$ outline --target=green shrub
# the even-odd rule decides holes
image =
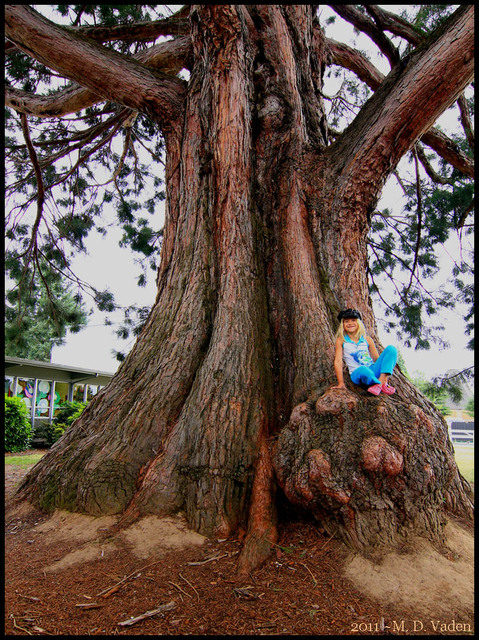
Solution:
[[[66,402],[62,404],[52,423],[53,429],[53,442],[57,441],[71,425],[73,421],[77,419],[80,416],[87,404],[82,402],[72,401],[74,402]]]
[[[53,425],[47,420],[36,420],[34,424],[33,434],[32,441],[35,445],[35,441],[37,441],[36,446],[41,446],[42,442],[49,446],[53,445],[54,439],[54,432]]]
[[[22,399],[17,397],[10,397],[5,394],[5,452],[19,452],[27,449],[32,435],[32,430],[29,417],[30,413]]]

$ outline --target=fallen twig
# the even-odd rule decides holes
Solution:
[[[41,602],[40,598],[26,595],[22,594],[18,594],[22,597],[31,601],[36,602]]]
[[[16,624],[16,622],[15,618],[11,613],[10,616],[13,620],[14,629],[15,628],[16,628],[27,633],[29,635],[33,635],[31,632],[24,628],[23,628]]]
[[[31,632],[27,629],[17,625],[15,617],[11,614],[10,614],[9,618],[12,618],[14,627],[28,634],[29,635],[38,635]],[[40,627],[36,625],[35,624],[32,628],[33,631],[37,632],[42,635],[53,635],[53,634]],[[23,619],[30,622],[35,621],[33,618],[28,618],[24,617]]]
[[[169,581],[169,583],[179,590],[182,593],[191,598],[192,598],[191,594],[189,594],[185,591],[178,585],[175,583],[171,581]]]
[[[126,579],[125,579],[111,588],[100,596],[106,599],[107,598],[114,593],[120,590],[122,586],[126,583]]]
[[[110,595],[115,592],[127,581],[136,575],[139,575],[141,572],[150,567],[163,561],[159,560],[149,564],[135,571],[129,575],[124,578],[114,585],[105,589],[96,595],[100,597],[106,598]]]
[[[130,626],[134,624],[143,620],[172,609],[176,607],[176,602],[172,601],[163,605],[162,605],[156,609],[148,611],[138,616],[122,622],[117,623],[120,626]]]
[[[300,563],[301,565],[305,567],[312,577],[313,578],[314,586],[316,587],[318,583],[314,575],[311,571],[307,566],[306,564],[302,563]]]
[[[320,551],[324,550],[324,549],[334,537],[335,535],[334,531],[333,533],[323,545],[321,546]]]
[[[203,561],[189,562],[186,564],[193,566],[203,565],[207,563],[221,559],[221,558],[229,556],[228,552],[225,554],[209,558]]]
[[[83,603],[79,604],[76,604],[75,606],[82,609],[91,609],[104,607],[106,605],[99,603]]]
[[[194,586],[180,573],[179,576],[194,590],[197,596],[197,599],[200,600],[200,598],[198,592]]]
[[[247,586],[245,587],[239,587],[233,588],[233,592],[240,597],[246,598],[249,599],[257,599],[259,596],[249,591],[255,587],[251,586]]]
[[[277,624],[273,622],[266,622],[262,623],[257,623],[256,626],[257,629],[270,628],[277,626]]]
[[[48,632],[44,629],[38,626],[33,626],[33,630],[34,630],[38,632],[42,635],[53,635],[53,634]]]

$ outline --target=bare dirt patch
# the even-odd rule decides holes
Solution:
[[[453,611],[462,608],[464,612],[473,611],[474,601],[474,550],[473,537],[453,522],[449,522],[446,527],[447,548],[441,553],[423,538],[415,538],[408,544],[407,553],[390,553],[383,557],[379,565],[357,554],[351,557],[345,565],[344,575],[352,580],[356,587],[370,596],[388,602],[409,606],[413,603],[420,602],[423,611],[431,617],[446,617]]]
[[[49,517],[25,503],[12,508],[10,493],[25,471],[6,467],[6,568],[5,573],[6,635],[287,635],[350,635],[473,634],[473,538],[471,528],[452,521],[448,524],[448,547],[438,551],[420,537],[411,542],[406,552],[385,555],[379,564],[351,553],[340,541],[323,536],[311,522],[290,522],[283,525],[276,553],[247,580],[237,580],[236,565],[243,539],[209,540],[189,530],[181,516],[166,518],[151,516],[113,534],[114,517],[98,518],[58,511]],[[160,609],[164,604],[172,607],[145,617],[141,615]],[[140,616],[140,620],[129,626],[119,624]]]
[[[115,535],[115,541],[104,539],[112,526],[116,524],[118,519],[113,516],[97,517],[57,510],[52,516],[40,524],[32,532],[32,545],[41,546],[47,540],[48,545],[54,545],[60,542],[77,542],[80,546],[42,569],[46,572],[55,572],[82,562],[98,559],[115,552],[119,553],[126,546],[132,554],[141,559],[160,557],[169,551],[202,545],[205,541],[204,537],[188,529],[181,516],[167,517],[147,516]],[[12,509],[11,515],[16,515],[16,510]],[[25,505],[20,506],[25,511]]]

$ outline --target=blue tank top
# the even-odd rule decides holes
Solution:
[[[361,336],[357,344],[346,335],[343,343],[343,352],[344,360],[350,373],[361,366],[371,366],[374,362],[369,353],[369,346],[364,336]]]

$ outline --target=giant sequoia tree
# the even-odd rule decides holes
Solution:
[[[334,333],[339,309],[352,306],[360,309],[371,335],[378,341],[368,286],[367,241],[371,216],[385,180],[420,138],[466,175],[471,175],[471,160],[432,126],[439,115],[462,95],[473,74],[473,6],[463,6],[428,35],[375,6],[333,6],[372,37],[393,67],[385,79],[357,52],[325,38],[313,5],[191,5],[167,20],[81,26],[82,5],[72,28],[58,26],[26,6],[6,6],[7,55],[28,55],[74,84],[45,96],[7,86],[7,105],[21,115],[32,171],[38,185],[38,208],[30,242],[19,257],[54,261],[53,240],[42,256],[35,239],[42,218],[47,160],[42,164],[29,137],[27,118],[61,118],[102,103],[108,118],[65,144],[88,143],[122,126],[130,137],[136,119],[147,117],[151,131],[159,130],[164,141],[167,208],[156,301],[136,343],[109,386],[96,396],[82,415],[28,475],[17,493],[44,509],[62,508],[94,514],[123,514],[122,523],[145,514],[184,511],[190,526],[203,533],[227,536],[240,526],[249,527],[239,569],[246,571],[266,556],[277,537],[277,492],[314,515],[323,529],[337,532],[358,548],[393,542],[409,528],[440,538],[445,510],[472,518],[470,490],[458,471],[444,421],[436,409],[398,372],[396,396],[374,398],[351,384],[346,391],[332,390]],[[345,130],[335,136],[329,131],[322,89],[324,71],[332,62],[351,68],[376,91]],[[385,30],[410,41],[410,52],[401,58]],[[127,44],[150,42],[161,33],[175,38],[131,52]],[[126,43],[124,51],[103,45],[109,41]],[[176,76],[181,67],[190,69],[188,82]]]

